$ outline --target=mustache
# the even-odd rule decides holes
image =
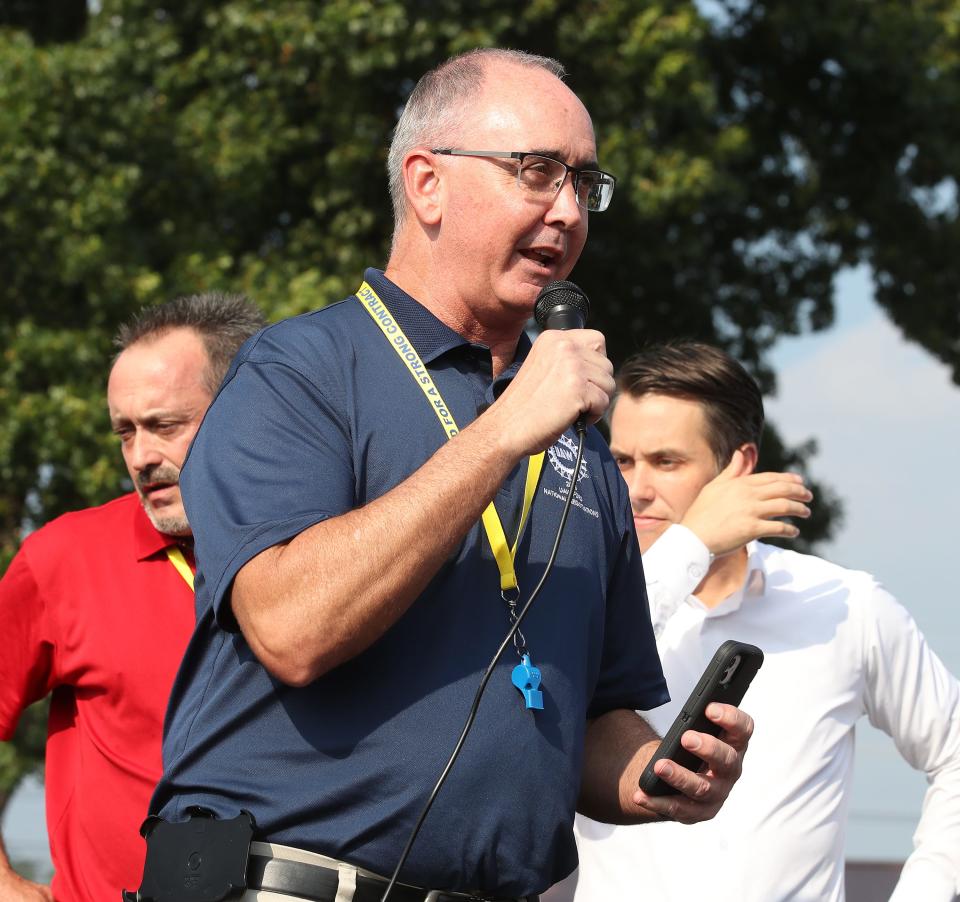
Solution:
[[[167,485],[175,485],[179,483],[180,470],[175,467],[157,464],[146,468],[137,474],[135,482],[138,489],[144,491],[158,484]]]

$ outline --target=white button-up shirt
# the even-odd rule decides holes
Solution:
[[[686,527],[672,526],[643,557],[652,615],[672,703],[645,715],[661,734],[667,729],[718,646],[730,638],[759,645],[766,659],[741,704],[757,723],[740,780],[715,820],[691,826],[671,823],[613,827],[578,816],[576,828],[581,861],[580,871],[544,897],[545,902],[631,900],[682,902],[703,898],[718,902],[776,902],[780,900],[842,902],[844,895],[843,849],[852,778],[855,722],[862,716],[891,736],[904,759],[927,775],[930,784],[910,855],[892,899],[898,902],[950,902],[960,887],[960,685],[930,648],[909,613],[867,573],[848,570],[820,559],[756,542],[748,546],[748,571],[742,588],[711,609],[692,595],[711,563],[708,549]]]

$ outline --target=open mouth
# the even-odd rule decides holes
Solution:
[[[527,259],[541,266],[550,267],[556,264],[559,260],[561,256],[561,252],[557,250],[542,248],[528,248],[520,251],[520,254]]]

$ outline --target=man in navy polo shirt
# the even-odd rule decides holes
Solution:
[[[184,821],[193,805],[230,819],[246,808],[257,818],[247,899],[272,898],[270,887],[308,898],[378,900],[384,887],[368,874],[390,874],[460,731],[481,675],[511,623],[510,599],[524,601],[545,570],[565,495],[578,416],[592,423],[605,411],[615,386],[602,335],[592,330],[546,332],[532,347],[523,332],[540,288],[569,274],[586,240],[588,211],[607,208],[614,180],[598,169],[591,119],[553,61],[508,51],[478,51],[449,61],[420,80],[396,129],[389,166],[397,225],[387,271],[368,270],[356,297],[267,329],[242,351],[199,432],[183,476],[184,496],[196,539],[198,624],[172,694],[164,746],[165,773],[151,807],[169,821]],[[429,888],[499,899],[531,897],[572,870],[577,861],[571,826],[575,808],[603,821],[702,820],[716,813],[737,778],[753,722],[734,708],[714,706],[723,740],[690,732],[686,738],[708,765],[700,775],[662,761],[657,770],[682,793],[651,799],[637,789],[638,776],[657,743],[656,733],[633,712],[668,700],[643,594],[642,573],[626,488],[599,434],[590,429],[575,498],[553,572],[523,625],[523,651],[542,681],[524,694],[510,680],[518,659],[507,651],[492,675],[473,729],[401,872],[406,888],[390,898],[423,901]],[[326,895],[307,886],[327,873],[335,879]],[[492,501],[499,527],[480,517]],[[308,867],[271,868],[280,860]]]

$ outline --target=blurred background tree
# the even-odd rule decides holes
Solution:
[[[447,55],[481,45],[513,46],[558,57],[568,65],[571,85],[594,115],[602,164],[620,178],[614,206],[591,222],[593,236],[573,276],[594,300],[593,324],[606,333],[615,363],[645,341],[684,336],[718,343],[742,359],[770,393],[776,385],[765,356],[778,337],[826,327],[833,319],[832,280],[841,267],[867,262],[875,274],[878,301],[904,333],[960,372],[960,322],[956,180],[960,151],[960,0],[811,0],[807,2],[580,0],[415,0],[403,3],[362,0],[149,0],[0,0],[0,569],[4,569],[26,531],[67,510],[98,503],[128,488],[109,428],[103,398],[113,331],[134,309],[181,294],[213,289],[245,291],[275,320],[338,300],[356,288],[365,266],[385,264],[392,224],[384,166],[391,129],[417,77]],[[815,479],[816,515],[804,528],[806,545],[828,537],[839,521],[840,501]],[[763,464],[808,471],[814,441],[790,449],[769,429]],[[13,765],[0,767],[0,795],[37,761],[30,724]]]

